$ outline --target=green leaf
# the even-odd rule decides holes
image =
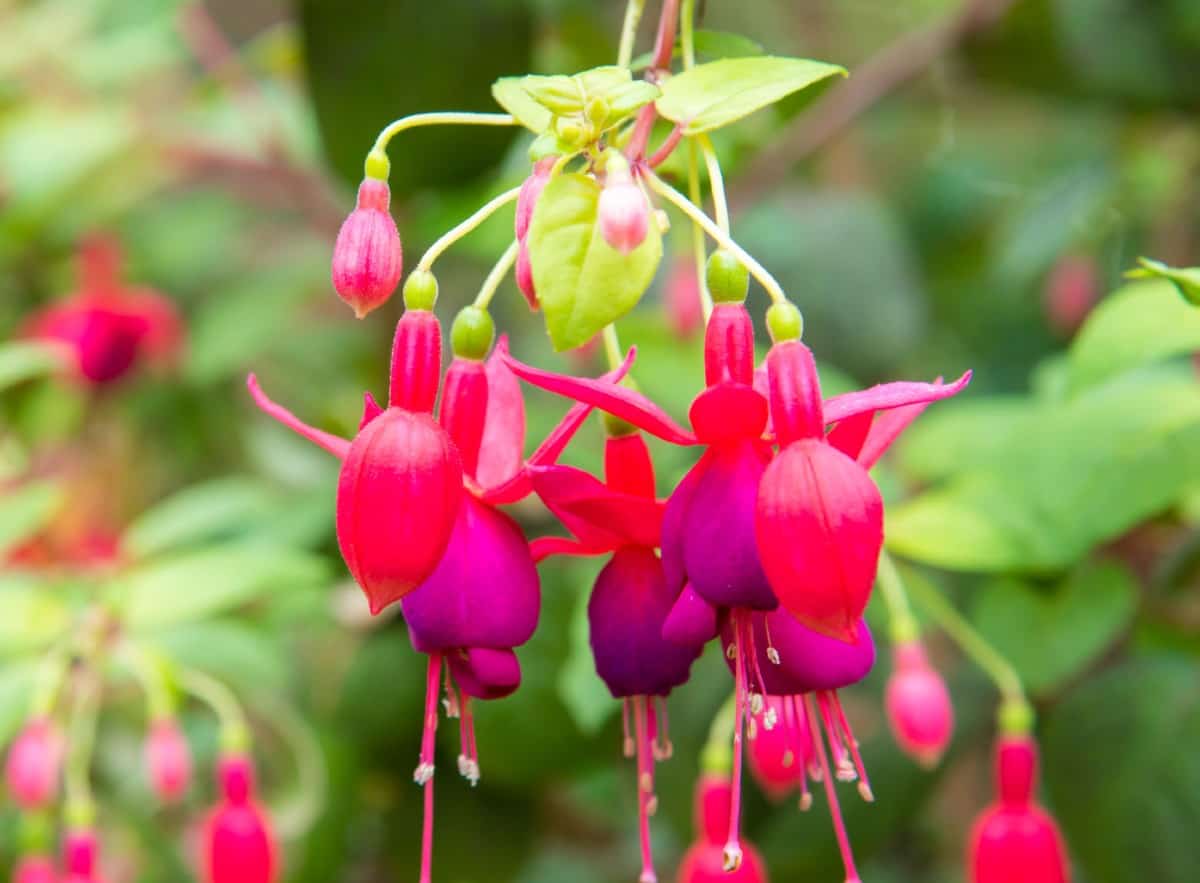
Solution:
[[[63,633],[70,620],[70,613],[60,593],[43,581],[19,575],[0,577],[0,656],[12,656],[44,649]]]
[[[247,604],[274,590],[292,590],[299,584],[311,584],[325,577],[325,567],[320,559],[289,549],[247,544],[217,547],[176,556],[139,567],[126,578],[125,597],[126,622],[134,629],[152,629],[204,619]]]
[[[1079,674],[1104,653],[1130,624],[1137,606],[1137,587],[1130,573],[1115,563],[1085,564],[1062,583],[1045,590],[1014,579],[995,580],[984,588],[976,600],[972,618],[983,635],[1015,666],[1026,686],[1035,693],[1051,692]]]
[[[41,529],[55,512],[62,501],[61,488],[50,481],[37,481],[28,483],[5,493],[0,499],[0,556]]]
[[[1043,742],[1047,791],[1075,858],[1092,883],[1192,883],[1200,862],[1200,840],[1195,833],[1200,824],[1200,756],[1194,748],[1200,738],[1200,688],[1193,661],[1166,657],[1131,661],[1085,683],[1051,711]]]
[[[750,58],[724,59],[698,66],[667,80],[662,87],[662,95],[656,103],[659,113],[666,118],[685,127],[685,134],[693,135],[725,126],[774,103],[797,91],[832,76],[846,73],[842,67],[812,60],[763,56]]]
[[[1129,271],[1126,275],[1129,278],[1163,278],[1173,283],[1181,296],[1193,305],[1200,305],[1200,267],[1182,268],[1173,268],[1161,262],[1142,257],[1138,260],[1142,268]]]
[[[7,665],[0,669],[0,745],[7,745],[20,728],[29,714],[32,696],[38,675],[39,667],[36,662],[30,661],[22,663]]]
[[[905,475],[922,482],[934,482],[995,459],[1015,434],[1020,432],[1026,418],[1035,410],[1035,405],[1030,399],[1020,396],[996,396],[983,398],[972,398],[941,404],[929,410],[905,432],[895,450],[894,460]]]
[[[597,208],[601,187],[593,179],[581,174],[563,174],[550,181],[538,202],[528,237],[531,262],[539,302],[545,314],[548,333],[556,351],[568,350],[584,344],[608,324],[620,318],[636,304],[651,283],[662,256],[662,238],[656,224],[651,221],[645,241],[627,256],[612,248],[605,242],[597,224]]]
[[[43,343],[30,341],[11,341],[0,346],[0,391],[31,379],[52,373],[63,365],[63,358],[60,351]]]
[[[571,619],[569,651],[558,680],[559,693],[564,705],[581,732],[589,736],[596,735],[620,706],[596,672],[589,640],[589,628],[587,612],[589,592],[579,592]]]
[[[288,683],[288,669],[282,647],[277,639],[265,630],[239,622],[214,620],[206,622],[195,622],[173,627],[155,635],[154,644],[178,664],[203,671],[247,692],[283,693]]]
[[[1109,540],[1176,503],[1200,478],[1200,399],[1191,376],[1175,377],[1162,372],[1108,385],[1061,404],[1040,402],[1009,440],[974,468],[887,513],[887,545],[899,555],[955,570],[1044,572],[1065,569],[1081,559],[1097,544]]]
[[[139,559],[163,552],[228,534],[265,515],[272,510],[273,497],[268,488],[259,482],[245,478],[225,478],[182,490],[146,511],[130,525],[123,538],[124,547]]]
[[[522,84],[525,77],[506,77],[498,80],[492,85],[492,93],[497,103],[516,119],[525,127],[536,133],[541,134],[549,130],[553,122],[553,114],[536,101],[525,89]]]
[[[1072,345],[1069,356],[1070,387],[1077,391],[1100,383],[1121,374],[1154,362],[1200,350],[1200,311],[1186,303],[1166,281],[1136,283],[1124,287],[1105,299],[1091,314]]]

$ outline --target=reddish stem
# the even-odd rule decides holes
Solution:
[[[805,697],[804,709],[810,731],[814,736],[813,741],[822,773],[822,778],[839,847],[846,872],[846,883],[859,883],[860,879],[856,869],[853,855],[837,796],[834,778],[821,734],[821,725],[815,702],[810,694]]]
[[[654,764],[649,729],[647,698],[643,696],[637,696],[632,699],[636,737],[638,780],[639,830],[642,858],[642,870],[638,883],[657,883],[657,877],[654,869],[649,827],[650,807],[654,799],[653,764]]]
[[[677,124],[672,130],[668,137],[653,155],[648,158],[648,163],[652,168],[656,168],[671,155],[680,142],[683,136],[683,127]]]
[[[724,851],[725,872],[735,871],[741,865],[742,853],[740,845],[740,813],[743,754],[742,746],[747,707],[747,676],[744,659],[746,648],[739,611],[733,609],[731,616],[733,624],[735,660],[735,700],[736,716],[733,740],[732,787],[729,830]]]
[[[673,52],[679,14],[680,0],[664,0],[659,23],[652,68],[656,70],[665,70],[669,68]]]
[[[434,800],[433,785],[434,763],[434,742],[438,720],[437,704],[439,695],[442,658],[441,653],[434,653],[429,656],[422,741],[419,764],[415,778],[424,786],[424,803],[420,883],[431,883],[433,843]]]

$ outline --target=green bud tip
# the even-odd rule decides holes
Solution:
[[[365,175],[370,178],[386,181],[390,173],[390,162],[385,152],[377,148],[373,148],[368,154],[365,163]]]
[[[713,253],[709,258],[706,270],[706,282],[713,299],[716,303],[741,303],[747,298],[749,284],[749,272],[736,256],[726,250],[722,249]]]
[[[1034,711],[1026,701],[1020,701],[1006,701],[1001,705],[998,715],[998,724],[1002,735],[1011,736],[1026,736],[1031,732],[1034,722]]]
[[[436,278],[432,272],[418,268],[411,273],[405,282],[403,288],[403,299],[406,308],[414,310],[433,310],[438,294],[438,284]]]
[[[585,114],[589,121],[598,127],[602,126],[610,114],[611,110],[609,102],[602,97],[597,96],[591,99],[586,106],[585,110]]]
[[[799,309],[789,301],[784,301],[772,305],[767,311],[766,322],[772,341],[778,343],[800,339],[803,333],[803,318]]]
[[[608,437],[618,437],[632,435],[638,431],[637,427],[624,420],[604,411],[600,411],[605,432]],[[619,385],[634,392],[639,391],[637,383],[630,376],[626,376]]]
[[[576,147],[580,145],[584,138],[584,127],[578,121],[567,118],[559,118],[556,124],[556,132],[561,142],[565,145]]]
[[[451,342],[454,356],[479,361],[486,357],[492,345],[495,335],[495,324],[488,311],[475,306],[470,305],[463,308],[454,319],[451,329]]]

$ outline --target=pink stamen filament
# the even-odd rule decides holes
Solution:
[[[638,883],[657,883],[657,877],[654,869],[649,827],[649,817],[652,813],[652,806],[655,799],[654,792],[653,767],[654,763],[649,723],[650,712],[647,706],[647,697],[640,696],[632,698],[636,737],[636,746],[638,777],[638,798],[640,839],[642,858],[642,870]]]
[[[832,752],[837,778],[842,781],[852,781],[858,776],[843,741],[842,734],[833,721],[827,692],[815,693],[816,700],[824,725],[826,735]]]
[[[656,716],[658,738],[655,747],[655,760],[662,761],[670,759],[673,755],[673,745],[669,736],[669,724],[666,697],[654,697],[657,709]]]
[[[473,708],[470,697],[463,696],[463,713],[466,723],[469,742],[469,750],[468,755],[472,766],[473,778],[472,785],[476,785],[481,774],[476,739],[476,733],[474,721]]]
[[[859,879],[852,852],[837,796],[834,780],[820,731],[821,724],[814,700],[811,695],[804,697],[804,709],[808,725],[813,736],[813,742],[822,773],[822,779],[829,804],[831,817],[848,881],[855,881]]]
[[[801,794],[799,806],[803,812],[811,808],[813,798],[809,788],[807,766],[812,757],[811,743],[806,736],[806,729],[801,726],[801,711],[797,709],[797,700],[795,696],[789,696],[784,698],[784,711],[789,741],[793,746],[792,750],[800,772],[800,782]]]
[[[766,693],[765,680],[763,676],[757,651],[755,633],[752,621],[748,616],[744,626],[747,637],[748,652],[751,663],[751,670],[757,683],[757,693],[764,697],[763,701],[765,706],[765,697]]]
[[[830,705],[835,713],[837,721],[855,764],[859,779],[858,789],[863,799],[869,802],[874,802],[874,797],[867,774],[865,764],[862,759],[857,741],[854,736],[843,708],[840,698],[836,692],[830,692],[829,697]]]
[[[631,726],[630,717],[632,700],[627,698],[622,700],[623,747],[623,753],[626,758],[632,758],[635,753],[635,745],[631,730]]]
[[[438,701],[440,688],[442,657],[440,653],[432,653],[429,657],[422,742],[419,763],[413,779],[424,787],[424,802],[420,883],[431,883],[433,842],[434,800],[433,786],[434,764],[434,742],[438,720]]]
[[[724,868],[727,873],[737,870],[742,860],[742,850],[740,846],[740,812],[743,757],[743,738],[747,709],[747,675],[744,657],[746,650],[739,610],[731,610],[734,636],[733,646],[735,659],[735,699],[736,717],[733,740],[732,787],[730,822],[727,842],[724,848]]]

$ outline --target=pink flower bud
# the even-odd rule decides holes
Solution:
[[[276,843],[269,819],[256,801],[253,768],[250,759],[244,755],[232,754],[221,758],[218,767],[218,783],[223,799],[211,813],[204,827],[203,842],[206,883],[271,883],[276,879],[278,867]]]
[[[751,772],[765,793],[773,800],[779,800],[798,787],[806,775],[806,768],[810,759],[807,755],[811,740],[804,715],[797,721],[790,721],[785,701],[777,696],[765,695],[765,707],[775,717],[775,724],[770,729],[758,725],[754,738],[748,741],[748,755]]]
[[[63,855],[65,876],[64,883],[100,883],[98,864],[99,843],[95,831],[89,828],[81,828],[68,831],[63,844]]]
[[[694,264],[690,258],[680,257],[674,263],[667,279],[664,291],[664,304],[669,324],[677,336],[682,339],[688,339],[701,328],[703,324],[700,297],[700,287]]]
[[[695,796],[695,813],[698,838],[688,850],[681,863],[677,883],[767,883],[768,878],[764,861],[756,849],[743,841],[743,852],[741,864],[734,872],[724,871],[724,852],[729,826],[732,785],[728,777],[706,774],[698,780]]]
[[[929,665],[924,649],[918,641],[897,645],[894,650],[894,670],[886,687],[886,709],[893,735],[903,751],[926,767],[933,767],[938,763],[952,737],[954,726],[954,715],[950,696],[942,676]]]
[[[536,311],[538,307],[538,303],[527,241],[522,240],[519,245],[515,274],[517,285],[532,309]]]
[[[172,716],[153,721],[147,737],[144,749],[148,778],[155,793],[163,803],[174,802],[182,796],[190,784],[192,764],[190,749],[176,721]]]
[[[515,221],[515,232],[517,240],[525,240],[537,202],[550,179],[557,157],[551,156],[542,159],[535,164],[532,172],[522,186],[517,203]]]
[[[20,859],[14,868],[13,883],[57,883],[57,873],[53,861],[44,855],[30,855]]]
[[[1066,337],[1072,336],[1082,324],[1098,299],[1101,287],[1100,272],[1093,257],[1081,255],[1069,255],[1061,258],[1051,270],[1045,282],[1044,297],[1044,308],[1047,321],[1053,330]]]
[[[600,196],[598,207],[598,222],[602,235],[609,246],[627,255],[641,245],[647,234],[650,217],[650,207],[645,195],[633,180],[618,180],[605,186]]]
[[[332,281],[340,297],[353,308],[359,319],[380,306],[393,294],[402,274],[403,255],[401,241],[396,225],[389,212],[390,193],[386,181],[368,177],[363,180],[358,192],[357,205],[342,225],[335,244],[332,263]]]
[[[7,760],[6,775],[9,790],[15,802],[24,809],[31,810],[47,806],[57,794],[63,750],[63,740],[54,723],[42,716],[31,720],[13,744]]]

